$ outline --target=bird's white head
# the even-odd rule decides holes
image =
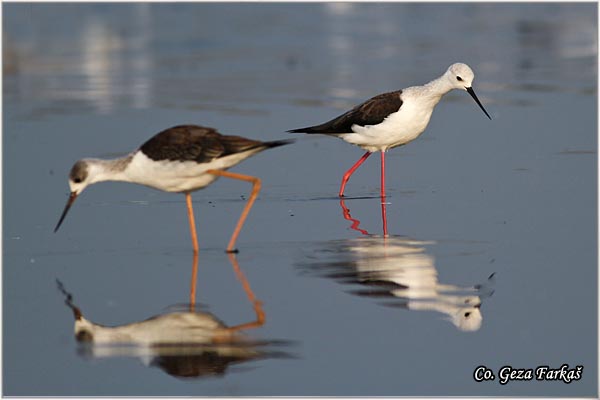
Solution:
[[[487,117],[491,120],[491,118],[477,97],[472,86],[474,78],[474,73],[470,67],[463,63],[455,63],[450,66],[444,75],[444,76],[450,83],[450,87],[457,89],[464,90],[468,92],[474,100],[480,107]]]
[[[450,320],[456,327],[462,331],[475,331],[479,330],[482,324],[482,320],[483,318],[479,306],[465,308],[459,307],[454,313],[450,314]]]
[[[90,164],[85,160],[79,160],[74,164],[69,173],[69,186],[71,189],[71,193],[79,194],[91,183],[90,180],[92,169]]]
[[[100,174],[100,167],[94,163],[93,160],[83,159],[76,162],[71,169],[69,176],[70,195],[63,212],[54,230],[56,232],[62,223],[68,211],[80,193],[89,185],[97,181],[96,177]]]
[[[74,193],[78,196],[86,187],[94,182],[93,178],[97,175],[95,164],[86,159],[82,159],[77,161],[73,166],[69,174],[69,184],[72,195]]]
[[[473,81],[474,77],[474,73],[471,68],[467,65],[463,63],[456,63],[451,65],[445,73],[446,77],[450,81],[452,86],[457,89],[466,90],[472,86]]]

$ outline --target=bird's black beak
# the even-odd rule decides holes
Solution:
[[[491,118],[477,97],[472,87],[467,87],[466,90],[480,107],[488,118],[491,120]]]
[[[65,207],[63,212],[53,232],[57,232],[62,223],[65,218],[68,211],[76,199],[78,195],[76,192],[71,192],[71,193]]]

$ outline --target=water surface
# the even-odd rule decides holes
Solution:
[[[67,4],[8,4],[4,6],[3,155],[3,394],[33,396],[172,395],[199,396],[335,395],[340,396],[597,396],[597,6],[593,4]],[[378,155],[372,156],[351,178],[343,204],[336,196],[343,173],[360,157],[363,151],[333,138],[296,135],[297,143],[265,152],[231,170],[262,177],[263,189],[238,240],[239,253],[235,259],[264,314],[264,321],[240,333],[249,343],[235,363],[224,361],[220,347],[194,347],[183,360],[137,347],[106,351],[75,340],[74,306],[91,322],[110,327],[131,326],[153,316],[159,320],[194,298],[201,320],[220,324],[220,329],[261,320],[238,272],[224,250],[251,188],[247,183],[222,179],[193,196],[201,249],[195,274],[184,197],[124,183],[105,183],[85,190],[56,235],[52,232],[68,195],[67,174],[73,162],[82,157],[112,157],[130,152],[153,134],[176,124],[192,123],[216,127],[222,132],[266,140],[290,137],[286,130],[325,121],[373,95],[432,80],[455,61],[467,62],[476,72],[475,90],[494,120],[489,121],[465,93],[449,93],[437,107],[427,130],[417,141],[387,153],[387,238],[383,238]],[[559,381],[475,382],[473,372],[480,364],[496,372],[505,365],[534,369],[541,364],[558,368],[584,366],[582,378],[567,385]],[[190,378],[168,372],[183,364]]]

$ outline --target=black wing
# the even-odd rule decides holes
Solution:
[[[254,149],[264,149],[290,143],[289,140],[266,142],[257,141],[237,136],[226,136],[219,133],[216,129],[194,125],[180,125],[165,130],[157,134],[141,146],[140,150],[147,156],[153,160],[158,161],[162,160],[193,161],[200,163],[208,162],[217,158]]]
[[[323,124],[315,126],[291,130],[287,132],[298,133],[339,134],[348,133],[353,132],[351,128],[354,124],[361,126],[378,124],[391,114],[399,110],[403,102],[400,97],[402,90],[378,95],[353,108],[349,111]]]

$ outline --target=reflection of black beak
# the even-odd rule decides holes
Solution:
[[[477,97],[472,87],[467,87],[466,90],[480,107],[488,118],[491,120],[491,118]]]
[[[76,192],[71,192],[70,196],[65,207],[63,212],[54,230],[54,232],[58,232],[57,231],[61,225],[67,213],[71,206],[74,202],[77,197],[78,196]]]

